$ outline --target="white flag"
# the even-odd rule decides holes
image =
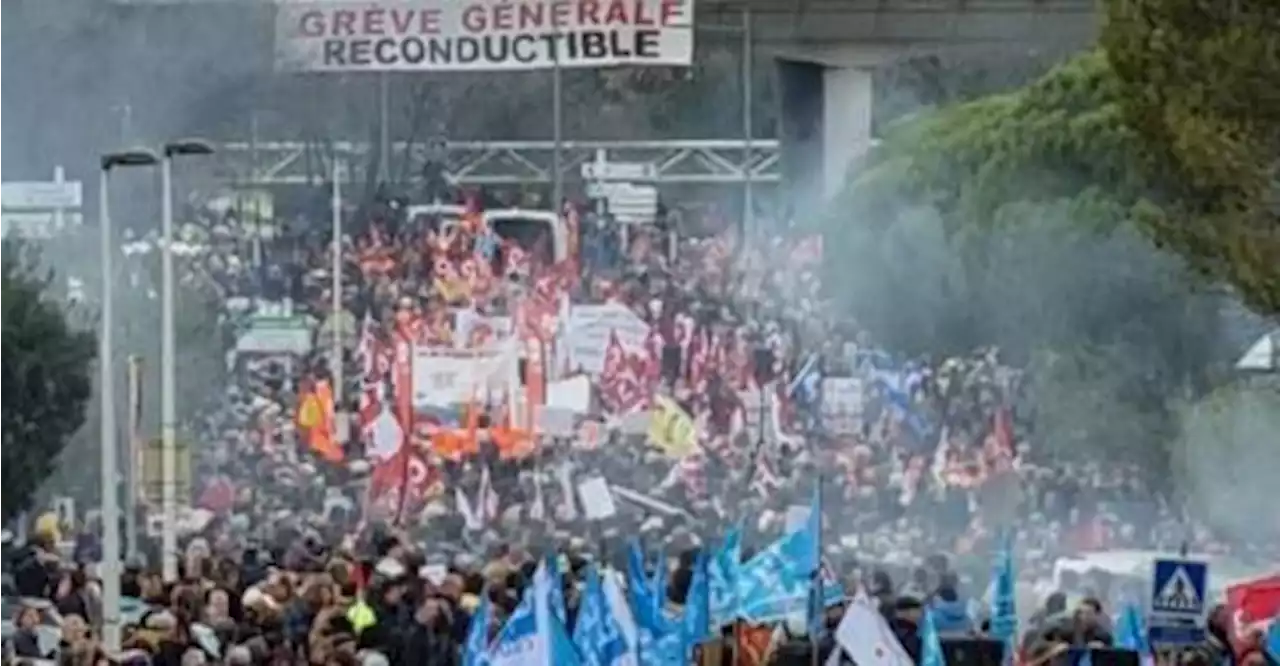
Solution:
[[[837,644],[860,666],[914,666],[914,662],[897,639],[883,617],[875,608],[859,603],[851,603],[848,608],[836,631]]]
[[[483,524],[480,519],[476,514],[462,489],[459,487],[455,489],[455,502],[457,512],[463,517],[465,528],[472,531],[477,531],[483,528]]]

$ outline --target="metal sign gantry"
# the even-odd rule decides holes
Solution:
[[[780,181],[780,143],[774,139],[729,139],[723,140],[617,141],[566,141],[561,144],[561,168],[565,181],[580,180],[581,164],[596,160],[601,150],[610,162],[647,163],[655,166],[649,182],[656,184],[712,184],[771,183]],[[419,178],[423,165],[434,159],[443,165],[443,178],[456,185],[513,185],[551,183],[555,144],[550,141],[462,141],[432,145],[396,143],[391,146],[391,165],[403,164],[407,150],[410,179]],[[326,180],[332,159],[340,160],[348,179],[360,181],[369,162],[370,144],[349,142],[258,141],[225,143],[219,150],[232,179],[243,186],[314,184]]]

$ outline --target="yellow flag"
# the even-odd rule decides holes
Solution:
[[[47,512],[40,515],[36,520],[34,532],[48,537],[53,541],[57,542],[62,540],[60,528],[60,522],[57,513],[53,512]]]
[[[309,392],[303,398],[298,410],[297,419],[297,424],[301,429],[308,430],[314,428],[320,424],[323,417],[323,408],[317,395],[313,392]]]
[[[656,396],[649,429],[649,440],[669,456],[676,458],[682,458],[693,453],[697,447],[697,428],[693,419],[676,402],[665,396]]]
[[[376,614],[370,606],[361,599],[357,601],[347,610],[346,617],[357,635],[377,624],[377,619]]]

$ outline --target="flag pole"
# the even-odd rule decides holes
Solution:
[[[709,628],[712,620],[711,608],[710,581],[710,570],[712,553],[710,549],[704,546],[702,549],[703,555],[702,560],[703,560],[701,573],[705,590],[703,597],[704,612],[704,616]],[[705,661],[706,649],[705,647],[708,643],[709,635],[703,635],[695,646],[697,651],[697,663],[700,664]]]
[[[732,666],[738,666],[739,662],[739,655],[740,627],[741,623],[739,619],[735,618],[732,625],[730,649],[731,663]]]
[[[823,540],[824,536],[822,510],[823,474],[817,475],[815,505],[811,510],[817,512],[816,521],[817,531],[813,561],[811,593],[813,597],[810,604],[809,633],[811,657],[810,662],[811,666],[820,666],[820,636],[825,613],[822,567]]]

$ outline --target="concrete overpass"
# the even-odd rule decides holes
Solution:
[[[698,0],[698,25],[749,25],[753,46],[777,58],[781,78],[785,174],[794,183],[821,183],[822,194],[829,196],[840,188],[851,165],[867,152],[872,142],[872,71],[891,61],[918,55],[1005,47],[1014,58],[1019,51],[1068,52],[1083,48],[1094,41],[1099,23],[1096,0]],[[798,154],[798,158],[786,159],[787,152]]]
[[[783,176],[793,183],[812,184],[819,192],[807,192],[804,196],[831,194],[840,187],[849,168],[871,146],[873,70],[897,59],[934,53],[1007,48],[1012,59],[1028,52],[1069,52],[1086,46],[1094,40],[1099,22],[1096,0],[687,0],[696,3],[696,25],[700,31],[749,30],[745,44],[776,59],[780,75],[783,122],[781,160]],[[264,21],[274,0],[108,0],[118,4],[142,5],[159,4],[233,5],[259,10]]]

